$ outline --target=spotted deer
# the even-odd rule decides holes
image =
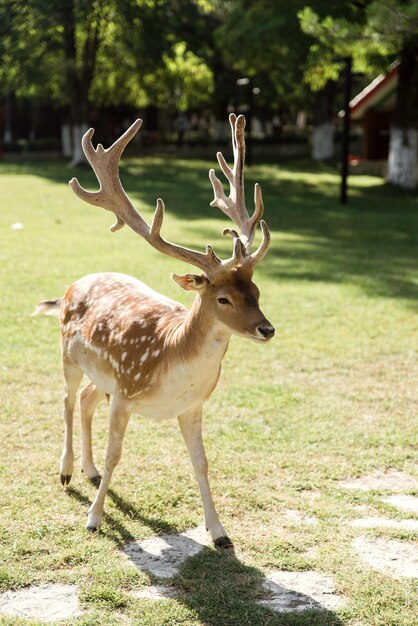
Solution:
[[[84,373],[90,381],[80,392],[82,450],[81,469],[89,479],[100,481],[97,495],[88,512],[87,529],[95,532],[101,524],[106,493],[114,470],[120,460],[123,440],[130,415],[136,413],[151,419],[177,417],[189,453],[203,501],[205,525],[217,547],[233,546],[215,510],[208,480],[208,469],[202,437],[202,406],[214,390],[219,378],[221,366],[231,335],[239,335],[265,344],[276,332],[259,308],[259,290],[252,281],[254,267],[265,257],[270,241],[269,229],[262,218],[263,206],[260,186],[255,184],[255,210],[250,218],[245,205],[243,169],[245,156],[244,117],[230,114],[234,164],[230,169],[220,151],[216,158],[231,187],[228,198],[213,169],[209,173],[214,192],[213,207],[217,207],[231,219],[237,229],[227,228],[222,234],[232,236],[233,252],[231,259],[221,260],[209,244],[202,253],[169,242],[160,235],[164,212],[163,200],[158,199],[151,226],[139,214],[126,194],[119,179],[119,161],[125,147],[142,125],[139,119],[107,150],[99,143],[96,149],[92,146],[93,128],[87,131],[82,140],[83,149],[101,187],[97,192],[85,191],[75,177],[69,183],[74,193],[82,200],[113,212],[117,220],[111,230],[116,231],[126,224],[158,251],[197,267],[202,273],[170,276],[181,288],[197,292],[191,310],[154,291],[135,278],[116,273],[101,273],[85,276],[70,286],[61,300],[40,302],[38,312],[60,315],[63,368],[65,380],[64,416],[65,430],[64,445],[60,463],[61,483],[67,486],[73,473],[73,415],[77,392]],[[111,396],[109,435],[104,471],[101,477],[93,460],[91,439],[92,417],[97,404],[107,396]],[[259,222],[261,226],[262,240],[258,248],[250,254],[250,248]]]

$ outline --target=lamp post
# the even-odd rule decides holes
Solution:
[[[345,62],[344,73],[344,115],[343,122],[342,145],[342,153],[341,180],[340,199],[341,203],[346,204],[348,199],[347,192],[348,164],[350,127],[350,112],[349,105],[351,97],[352,69],[352,57],[348,56],[344,57],[338,57],[333,60],[337,63]]]

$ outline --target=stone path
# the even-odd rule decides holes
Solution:
[[[347,489],[353,489],[366,491],[369,490],[388,490],[392,492],[401,492],[410,491],[418,488],[418,481],[406,473],[394,470],[391,470],[385,473],[374,472],[374,473],[353,479],[338,482],[340,486]]]
[[[176,592],[173,588],[162,586],[149,586],[149,587],[136,591],[134,591],[130,594],[134,597],[139,598],[143,598],[151,600],[167,600],[176,597]]]
[[[269,599],[260,601],[259,603],[272,609],[279,612],[302,611],[309,609],[323,609],[334,610],[343,604],[344,599],[336,593],[335,587],[332,579],[319,573],[311,571],[295,572],[277,571],[269,574],[264,581],[264,588],[273,595]]]
[[[141,569],[161,578],[168,578],[173,577],[177,573],[180,566],[186,559],[197,554],[205,546],[210,545],[210,541],[207,533],[203,525],[194,529],[178,534],[168,534],[140,541],[136,541],[126,544],[124,551],[134,565]]]
[[[45,622],[52,622],[71,617],[76,617],[81,614],[76,587],[72,585],[64,585],[56,584],[54,585],[47,585],[33,586],[16,591],[9,591],[0,594],[0,614],[15,617],[35,619]]]
[[[273,571],[265,576],[263,585],[269,597],[259,603],[278,612],[301,611],[310,608],[335,610],[342,605],[345,599],[337,594],[332,579],[315,571],[301,572]],[[195,555],[211,543],[203,525],[179,534],[166,535],[129,543],[124,548],[125,555],[133,565],[159,578],[168,579],[176,575],[181,564],[188,558]],[[392,519],[381,516],[357,518],[349,523],[352,527],[358,529],[390,529],[414,532],[418,531],[418,520],[410,515],[418,513],[418,497],[402,493],[418,488],[417,481],[403,472],[391,471],[384,474],[375,473],[339,483],[341,487],[348,489],[389,491],[392,495],[382,495],[381,500],[410,516],[403,519]],[[0,594],[0,613],[7,616],[34,619],[44,622],[57,622],[62,619],[77,617],[82,613],[79,604],[76,586],[56,584],[33,586],[16,591],[9,591]],[[370,567],[396,578],[409,577],[418,578],[418,550],[412,542],[388,538],[359,535],[353,541],[353,548]],[[176,591],[172,587],[154,585],[131,593],[133,597],[160,601],[176,597]],[[316,519],[290,509],[282,512],[286,521],[296,525],[313,525],[317,523]]]
[[[417,545],[392,539],[365,537],[360,536],[354,540],[353,545],[359,556],[367,562],[372,567],[382,572],[393,576],[397,578],[407,577],[414,578],[418,578],[418,550]]]
[[[367,517],[354,520],[350,523],[351,526],[359,528],[368,528],[372,529],[385,528],[400,530],[412,531],[413,532],[418,531],[418,520],[414,519],[394,520],[382,517]]]
[[[370,566],[375,569],[396,578],[418,578],[418,549],[416,543],[387,538],[366,536],[358,536],[353,541],[353,547],[361,558]],[[391,505],[402,511],[409,513],[418,513],[418,497],[402,493],[401,492],[418,488],[418,481],[403,472],[391,471],[384,474],[376,473],[348,481],[343,481],[339,483],[343,488],[350,489],[387,491],[398,492],[389,496],[381,497],[381,501]],[[372,529],[391,529],[418,532],[418,520],[414,518],[398,520],[382,517],[366,517],[354,520],[349,524],[355,528]]]
[[[410,495],[394,495],[386,498],[382,498],[382,501],[392,505],[399,509],[416,513],[418,514],[418,497]]]
[[[280,612],[291,611],[300,611],[310,608],[325,609],[334,609],[342,603],[342,598],[336,594],[332,580],[316,572],[294,572],[279,571],[268,574],[264,580],[264,587],[271,597],[259,603]],[[173,576],[177,573],[180,566],[186,559],[197,554],[202,548],[212,544],[203,525],[178,535],[164,535],[155,538],[127,543],[124,552],[133,564],[142,570],[162,578],[168,578]],[[173,588],[151,587],[135,593],[135,597],[144,597],[158,599],[174,597]],[[316,521],[289,509],[285,516],[293,522],[298,521],[304,524],[312,524]]]

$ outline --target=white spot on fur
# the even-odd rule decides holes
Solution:
[[[160,353],[160,349],[156,350],[153,352],[152,353],[152,357],[157,357]]]
[[[144,342],[148,339],[148,336],[142,336],[141,339],[142,344]]]
[[[122,353],[121,360],[124,361],[127,355],[127,352],[126,351]]]
[[[99,356],[103,355],[102,354],[102,349],[92,344],[88,343],[86,343],[86,345],[88,348],[89,349],[96,353]]]
[[[140,360],[140,365],[144,363],[147,360],[149,351],[148,352],[148,348],[145,353],[142,356]]]
[[[134,380],[137,381],[138,381],[141,376],[141,373],[139,372],[134,376]]]

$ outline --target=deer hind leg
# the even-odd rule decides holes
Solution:
[[[64,445],[60,461],[60,476],[62,485],[68,485],[72,476],[74,464],[73,441],[73,416],[77,393],[83,374],[82,370],[77,366],[64,358],[63,365],[63,369],[65,381],[64,410]]]
[[[216,547],[228,548],[232,548],[233,545],[220,521],[213,502],[208,477],[208,465],[205,453],[202,436],[202,411],[201,408],[183,414],[178,417],[181,431],[187,446],[198,484],[202,499],[204,510],[206,528],[210,533],[213,541]]]
[[[80,395],[81,434],[81,468],[89,480],[96,482],[100,479],[100,474],[93,461],[92,446],[92,419],[97,406],[105,397],[104,393],[98,390],[94,384],[90,382],[81,390]]]
[[[121,456],[123,439],[129,419],[130,414],[119,399],[114,396],[112,402],[110,410],[109,437],[105,463],[105,467],[96,497],[89,510],[86,528],[90,531],[96,531],[100,526],[103,513],[104,502],[108,487],[114,470],[119,462]]]

